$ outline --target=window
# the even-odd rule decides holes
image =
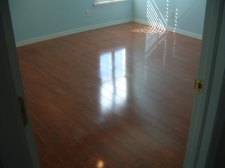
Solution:
[[[94,5],[99,5],[104,4],[118,2],[125,1],[127,0],[94,0]]]

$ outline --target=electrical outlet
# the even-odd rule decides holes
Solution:
[[[86,16],[91,16],[91,11],[88,7],[86,10]]]
[[[175,15],[175,11],[170,11],[170,18],[173,19],[174,19]]]

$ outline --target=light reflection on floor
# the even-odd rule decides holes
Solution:
[[[101,160],[100,159],[97,163],[96,168],[104,168],[105,167],[105,163]]]
[[[100,62],[99,66],[100,72],[100,76],[102,84],[100,90],[101,90],[100,95],[101,110],[103,114],[106,114],[110,112],[116,107],[122,106],[125,101],[126,101],[127,95],[127,90],[126,69],[126,50],[127,49],[123,48],[122,49],[118,49],[116,50],[103,53],[100,57]]]

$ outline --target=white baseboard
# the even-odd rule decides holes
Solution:
[[[186,31],[179,29],[175,29],[171,27],[167,26],[166,29],[169,31],[177,33],[183,35],[194,38],[201,40],[202,40],[202,35],[193,33],[191,32]]]
[[[179,34],[194,38],[201,40],[202,40],[202,35],[193,33],[191,32],[186,31],[179,29],[175,29],[172,27],[167,26],[166,28],[165,26],[166,30],[167,30],[171,32],[175,32]],[[139,23],[142,24],[149,25],[149,23],[147,21],[138,19],[134,19],[133,22]]]
[[[27,45],[43,41],[52,39],[69,35],[78,33],[87,31],[101,28],[111,26],[120,24],[125,23],[131,22],[131,21],[142,24],[149,25],[149,24],[147,21],[138,19],[122,19],[124,20],[119,20],[105,23],[101,24],[93,25],[85,27],[78,28],[61,32],[56,33],[54,34],[41,36],[41,37],[34,38],[22,41],[20,41],[16,42],[16,46],[19,47],[26,45]],[[179,34],[195,38],[201,40],[202,40],[202,35],[197,34],[182,30],[178,29],[176,29],[175,32]],[[174,30],[174,28],[170,27],[166,27],[167,30],[173,32]]]
[[[60,32],[54,34],[41,36],[41,37],[34,38],[22,41],[20,41],[16,42],[16,46],[19,47],[26,45],[35,43],[39,42],[56,38],[65,36],[82,32],[92,30],[101,28],[111,26],[120,24],[125,23],[127,23],[133,21],[133,19],[125,19],[121,20],[118,20],[105,23],[101,24],[93,25],[85,27],[78,28],[61,32]]]
[[[133,19],[133,22],[142,24],[146,25],[150,25],[149,24],[147,21],[139,19]]]

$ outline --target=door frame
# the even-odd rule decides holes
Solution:
[[[225,161],[225,102],[224,104],[225,96],[225,70],[224,73],[222,89],[220,97],[219,104],[216,116],[216,124],[214,125],[213,132],[212,140],[210,146],[209,153],[206,165],[207,165],[207,168],[224,168],[225,166],[224,159]],[[225,43],[225,42],[223,43],[224,45]],[[224,29],[225,31],[225,26]]]
[[[221,49],[223,48],[222,35],[225,36],[224,28],[224,24],[225,19],[224,12],[225,0],[208,0],[207,2],[204,28],[202,50],[201,58],[197,78],[203,81],[203,88],[202,92],[195,94],[195,101],[192,116],[189,135],[188,142],[184,164],[184,168],[202,168],[207,166],[207,159],[209,159],[211,142],[214,136],[213,129],[216,124],[216,117],[220,95],[222,90],[222,86],[224,70],[224,66],[225,58],[223,54]]]
[[[27,108],[23,89],[18,60],[13,32],[8,1],[9,0],[0,0],[0,78],[0,108],[1,106],[0,115],[0,167],[7,168],[40,168],[39,160],[36,149],[31,125],[28,114],[26,114]]]

